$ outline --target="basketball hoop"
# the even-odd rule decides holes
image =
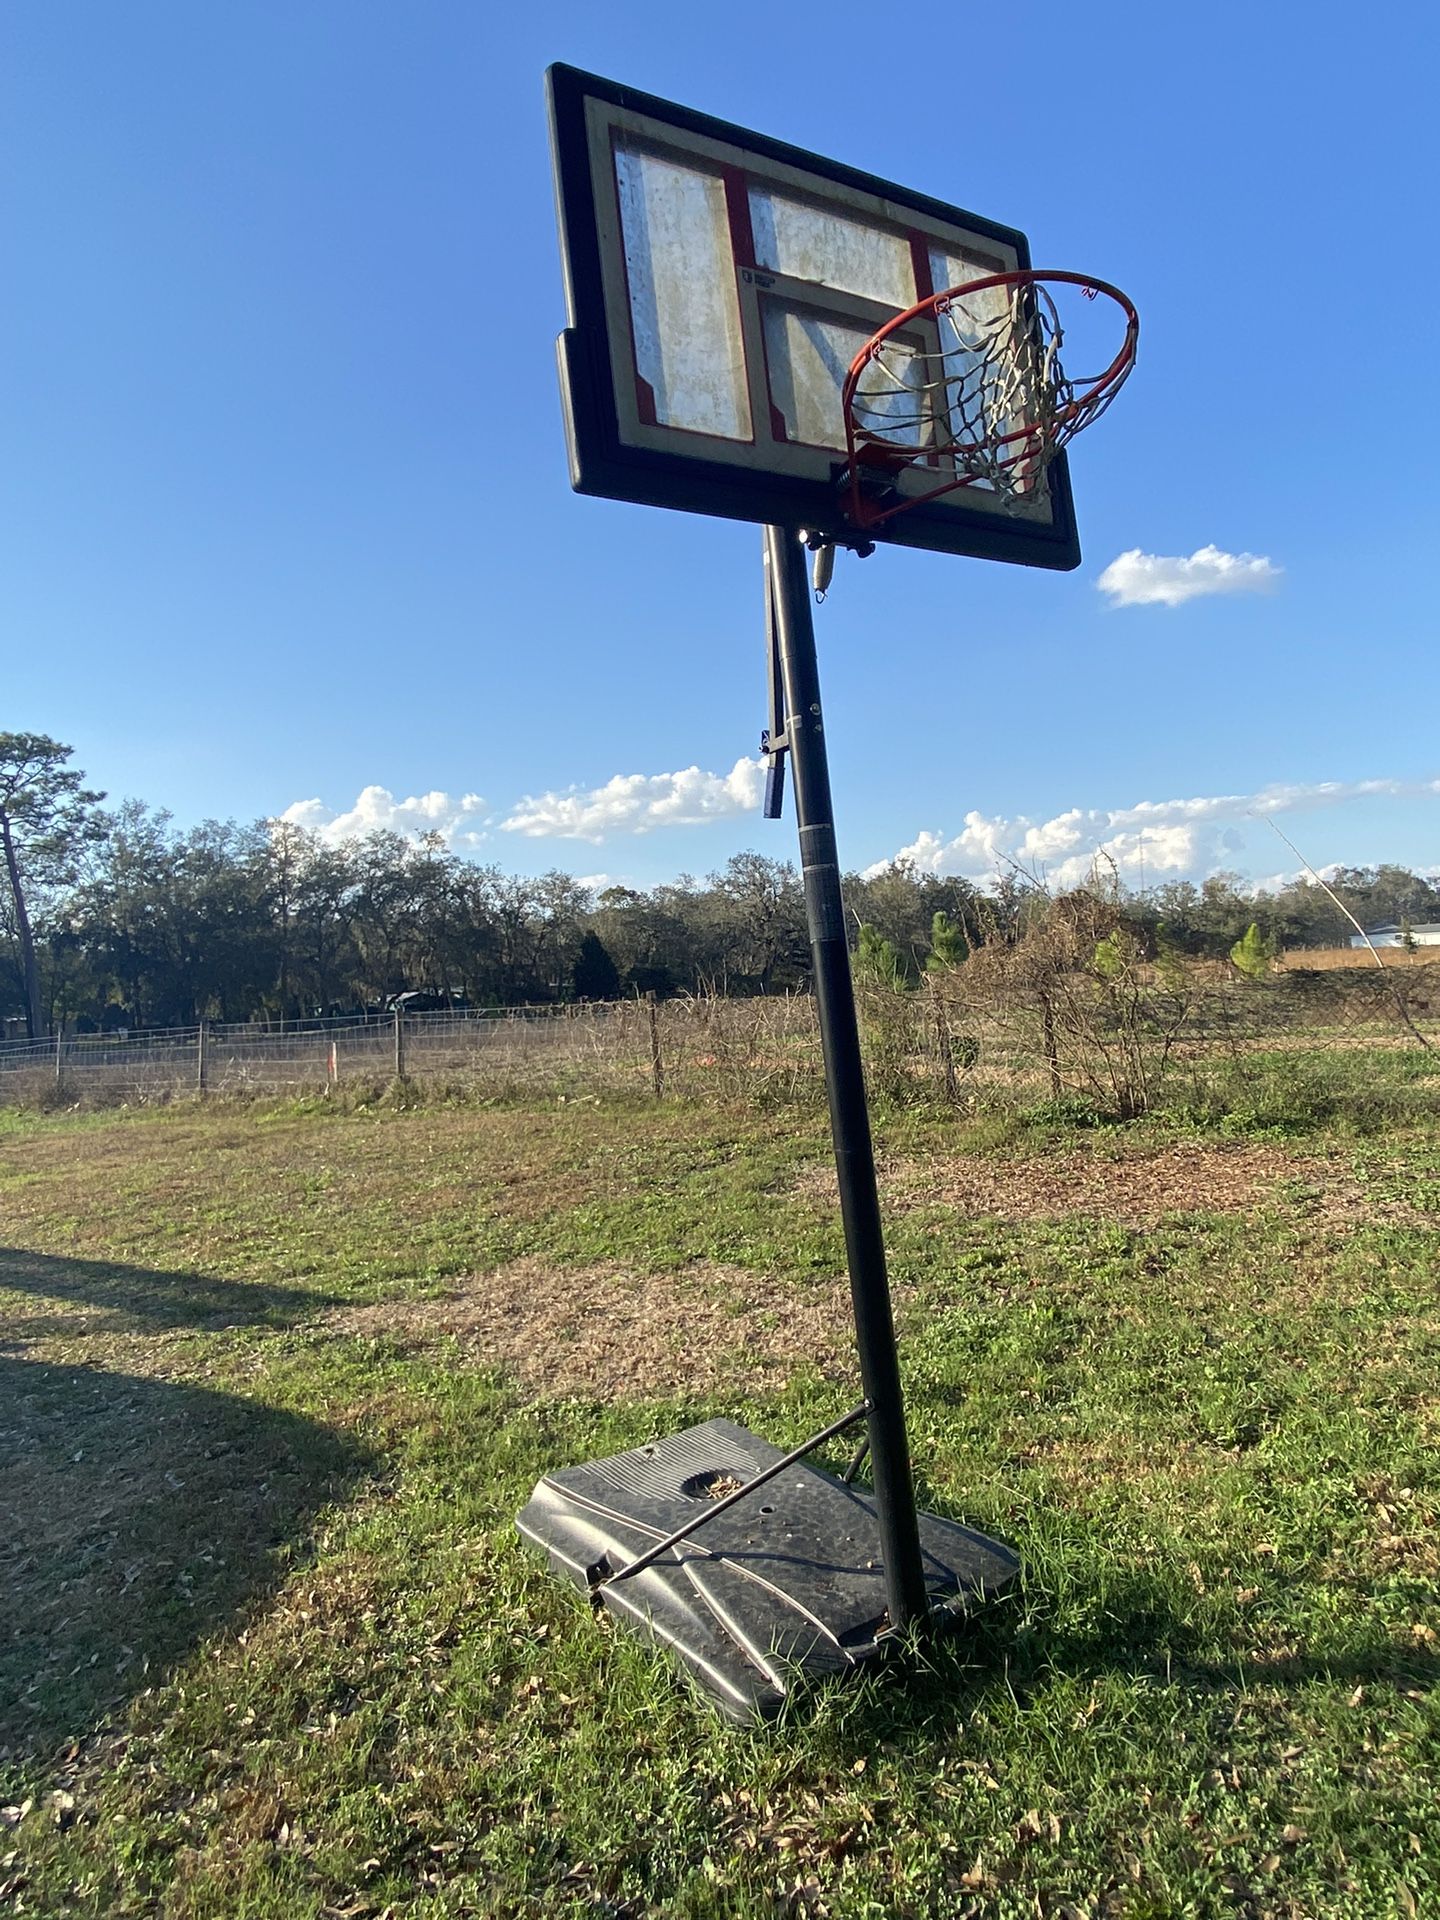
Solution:
[[[1132,301],[1115,287],[1073,272],[1025,269],[986,276],[929,296],[882,326],[852,362],[841,391],[848,461],[838,475],[849,521],[870,530],[908,509],[963,488],[981,488],[1014,513],[1040,492],[1045,470],[1061,449],[1107,409],[1135,364],[1139,322]],[[1125,328],[1118,353],[1099,375],[1071,378],[1060,359],[1066,333],[1056,295],[1072,288],[1089,303],[1103,295],[1117,307]],[[931,485],[899,490],[899,476],[907,471]]]

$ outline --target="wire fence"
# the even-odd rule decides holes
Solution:
[[[0,1102],[151,1103],[190,1094],[251,1095],[381,1087],[396,1082],[445,1085],[497,1096],[523,1092],[557,1095],[636,1091],[659,1097],[749,1091],[766,1082],[780,1098],[794,1098],[821,1073],[814,1009],[809,996],[799,994],[748,1000],[701,996],[559,1006],[413,1013],[282,1023],[211,1023],[183,1028],[82,1035],[0,1045]]]
[[[659,1098],[756,1098],[775,1103],[821,1098],[823,1073],[814,1001],[801,993],[745,999],[703,995],[573,1005],[385,1014],[300,1022],[224,1023],[123,1033],[75,1034],[0,1044],[0,1104],[155,1104],[190,1095],[251,1096],[378,1090],[404,1082],[482,1097],[636,1094]],[[1192,975],[1182,1013],[1167,1025],[1158,988],[1152,1016],[1142,1003],[1133,1034],[1108,1035],[1101,1011],[1090,1040],[1096,1048],[1163,1033],[1167,1060],[1190,1061],[1262,1050],[1322,1050],[1440,1045],[1440,966],[1404,972],[1279,972],[1251,981],[1221,967]],[[861,982],[861,1011],[873,1079],[884,1078],[886,1091],[931,1087],[952,1097],[1055,1092],[1064,1061],[1042,1007],[970,990],[962,968],[903,993]]]

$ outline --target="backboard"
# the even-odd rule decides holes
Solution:
[[[1031,265],[1025,235],[867,174],[559,64],[547,76],[569,325],[558,341],[572,484],[579,492],[810,531],[829,540],[856,541],[840,482],[847,447],[840,389],[853,359],[880,327],[942,289]],[[874,540],[1055,569],[1073,569],[1080,559],[1066,460],[1060,453],[1030,497],[1016,502],[979,483],[919,504],[872,530]],[[932,491],[945,452],[938,446],[892,482],[918,496]],[[920,412],[901,384],[874,398],[872,418],[891,408],[896,438]],[[914,322],[914,364],[954,345],[928,320]]]

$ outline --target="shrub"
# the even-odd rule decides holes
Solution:
[[[1271,970],[1274,959],[1273,943],[1262,936],[1256,923],[1252,922],[1242,937],[1231,947],[1229,957],[1233,965],[1246,977],[1252,979],[1263,979]]]

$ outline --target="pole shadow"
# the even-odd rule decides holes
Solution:
[[[337,1302],[335,1295],[273,1282],[246,1282],[190,1272],[153,1269],[122,1263],[74,1258],[0,1246],[0,1295],[7,1291],[97,1310],[104,1320],[87,1322],[86,1331],[107,1333],[219,1328],[252,1325],[290,1326]],[[33,1338],[38,1331],[78,1331],[74,1314],[25,1317],[7,1310],[0,1344],[12,1344],[17,1335]]]
[[[814,1703],[824,1691],[840,1706],[847,1742],[860,1754],[886,1743],[926,1742],[939,1731],[956,1731],[979,1708],[1003,1693],[1010,1707],[1022,1713],[1056,1683],[1088,1683],[1119,1676],[1143,1695],[1180,1696],[1221,1705],[1227,1724],[1235,1702],[1257,1689],[1295,1692],[1315,1681],[1350,1688],[1357,1684],[1432,1691],[1440,1682],[1440,1657],[1426,1646],[1397,1643],[1378,1619],[1358,1612],[1298,1652],[1266,1657],[1240,1627],[1230,1648],[1218,1645],[1216,1632],[1176,1605],[1174,1579],[1137,1569],[1111,1570],[1106,1578],[1104,1603],[1089,1618],[1077,1619],[1046,1605],[1042,1594],[1018,1592],[981,1607],[971,1620],[933,1638],[921,1652],[896,1649],[895,1671],[855,1690],[853,1681],[818,1681],[808,1697]],[[810,1711],[802,1694],[795,1707],[802,1717]]]

